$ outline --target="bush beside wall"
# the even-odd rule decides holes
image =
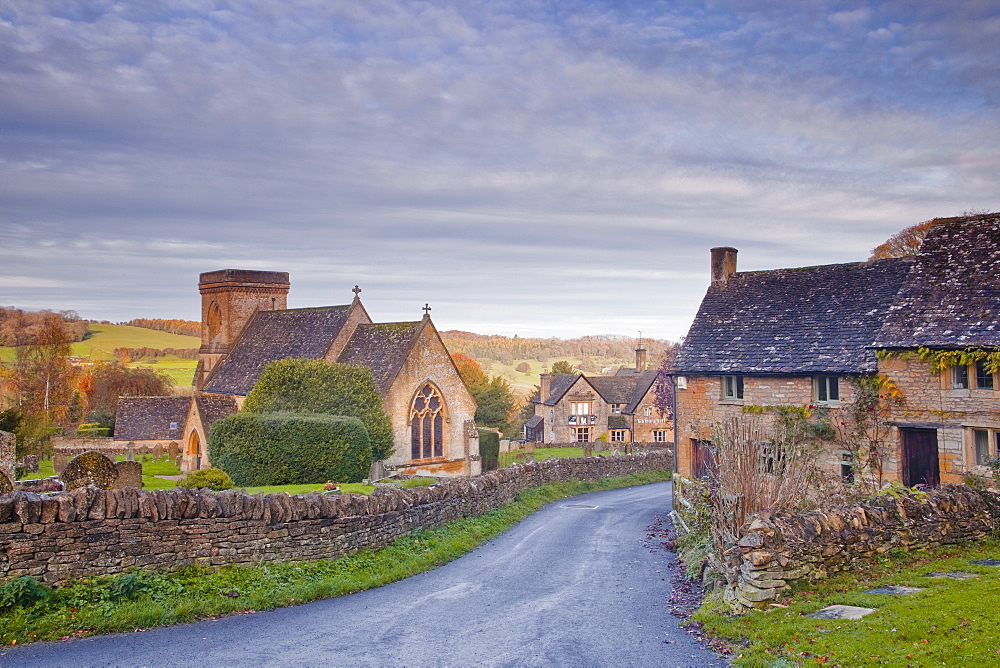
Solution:
[[[314,414],[272,413],[257,414],[240,412],[213,423],[209,443],[209,457],[212,462],[231,476],[236,485],[249,486],[320,483],[330,480],[341,482],[358,482],[367,476],[372,460],[372,450],[368,432],[360,418]]]
[[[182,488],[148,491],[135,489],[99,490],[90,487],[51,495],[17,492],[0,497],[0,583],[26,574],[56,586],[84,576],[119,573],[133,567],[174,569],[193,564],[211,566],[331,558],[368,548],[376,549],[411,531],[441,526],[462,517],[479,515],[512,501],[519,491],[550,482],[570,480],[593,480],[642,472],[673,470],[672,454],[668,450],[622,456],[558,459],[509,467],[472,478],[451,480],[435,486],[406,489],[378,489],[370,496],[347,494],[338,496],[273,494],[252,496],[237,490],[214,492]]]

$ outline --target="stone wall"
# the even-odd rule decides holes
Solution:
[[[0,473],[6,476],[11,483],[16,480],[16,473],[15,469],[16,461],[16,439],[14,434],[6,431],[0,431]]]
[[[816,511],[799,515],[759,516],[753,520],[746,534],[728,556],[727,571],[735,574],[724,590],[724,599],[738,612],[757,607],[766,607],[778,598],[792,580],[821,580],[836,572],[862,569],[875,558],[893,549],[925,548],[980,539],[991,533],[996,521],[982,495],[963,485],[948,485],[928,492],[925,496],[902,493],[898,498],[888,495],[867,503],[826,511]],[[1000,497],[990,505],[1000,509]]]
[[[338,496],[273,494],[252,496],[240,491],[214,492],[181,488],[147,491],[132,488],[104,490],[88,487],[56,494],[14,493],[0,496],[0,580],[28,574],[50,584],[64,584],[84,576],[122,572],[132,566],[175,569],[188,565],[252,564],[268,561],[334,558],[365,548],[378,548],[416,529],[437,527],[461,517],[478,515],[512,501],[519,491],[552,481],[592,480],[647,471],[672,469],[672,452],[663,450],[622,456],[560,459],[510,467],[472,478],[451,480],[432,487],[405,489],[379,489],[370,496],[347,494]]]

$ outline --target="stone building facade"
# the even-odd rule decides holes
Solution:
[[[395,449],[390,458],[373,466],[373,476],[391,470],[432,475],[477,475],[480,470],[478,434],[474,421],[476,406],[427,312],[421,320],[397,323],[374,323],[359,299],[360,288],[355,287],[353,301],[345,305],[298,309],[285,309],[289,285],[287,273],[228,269],[201,274],[199,288],[202,300],[202,339],[193,397],[187,399],[181,440],[184,445],[182,470],[189,471],[211,465],[206,447],[213,422],[238,410],[269,362],[290,358],[325,360],[370,368],[393,426]],[[126,423],[125,433],[134,426]]]
[[[640,348],[637,352],[636,368],[623,368],[614,376],[585,376],[581,374],[541,374],[539,399],[535,402],[535,415],[526,423],[525,436],[535,442],[558,443],[590,442],[605,440],[611,444],[632,442],[673,443],[673,422],[668,411],[661,412],[655,405],[655,385],[659,371],[646,369],[645,351]]]
[[[917,256],[848,264],[737,273],[735,248],[712,249],[712,281],[677,361],[675,383],[678,432],[677,469],[682,475],[701,476],[711,464],[712,426],[728,418],[776,406],[830,409],[832,424],[842,423],[861,392],[861,379],[878,377],[882,388],[873,409],[880,417],[879,442],[884,454],[882,475],[908,485],[958,482],[1000,448],[1000,379],[987,356],[1000,350],[1000,215],[991,215],[942,220],[930,232]],[[919,360],[920,351],[970,351],[982,359],[936,372],[928,361]],[[825,468],[846,476],[855,473],[849,451],[830,443],[821,456]]]

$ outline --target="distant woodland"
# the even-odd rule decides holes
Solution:
[[[125,322],[119,324],[145,328],[180,335],[201,336],[201,322],[175,319],[138,318]]]
[[[12,307],[0,307],[0,346],[20,346],[34,344],[48,336],[52,328],[59,329],[69,342],[82,341],[88,331],[88,322],[81,320],[76,311],[26,311]]]

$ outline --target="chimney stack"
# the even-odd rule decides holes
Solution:
[[[640,346],[635,350],[636,370],[637,373],[640,373],[646,370],[646,366],[647,364],[646,359],[647,353],[646,349],[642,348],[640,342]]]
[[[717,247],[711,249],[711,283],[712,287],[723,287],[736,272],[737,268],[737,257],[738,249],[730,247]]]
[[[539,402],[544,402],[549,398],[550,392],[551,375],[546,371],[540,374],[540,381]]]

